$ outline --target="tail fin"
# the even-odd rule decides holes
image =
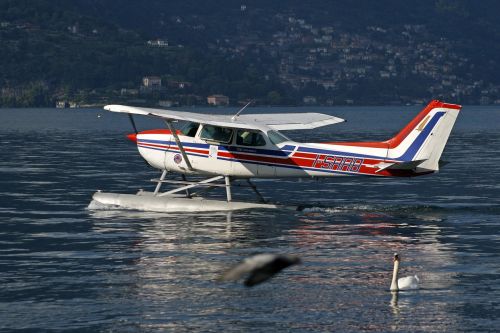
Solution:
[[[417,171],[428,172],[439,171],[439,160],[446,144],[452,129],[461,107],[460,105],[450,104],[435,100],[433,100],[405,127],[394,137],[386,142],[388,145],[388,158],[399,160],[403,162],[418,161]]]

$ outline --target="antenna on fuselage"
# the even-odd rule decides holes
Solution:
[[[233,116],[231,117],[231,121],[235,121],[237,118],[245,108],[249,106],[253,101],[254,103],[254,100],[252,99]]]

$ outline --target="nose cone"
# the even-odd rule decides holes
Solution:
[[[127,137],[130,141],[137,143],[137,133],[131,133],[133,134],[128,134]]]

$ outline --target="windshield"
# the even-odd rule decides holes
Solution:
[[[229,128],[220,127],[218,126],[208,125],[204,125],[201,132],[200,137],[201,139],[218,142],[223,143],[230,143],[232,136],[233,130]]]
[[[192,122],[188,122],[180,129],[181,134],[189,137],[193,137],[196,135],[199,125],[199,123]]]
[[[268,131],[267,134],[269,139],[273,144],[277,145],[281,143],[289,140],[287,137],[276,131]]]

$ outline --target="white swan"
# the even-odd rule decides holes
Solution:
[[[400,259],[398,254],[396,252],[394,255],[394,266],[392,280],[390,288],[390,291],[411,290],[418,289],[419,279],[417,275],[404,277],[398,279],[398,275]]]

